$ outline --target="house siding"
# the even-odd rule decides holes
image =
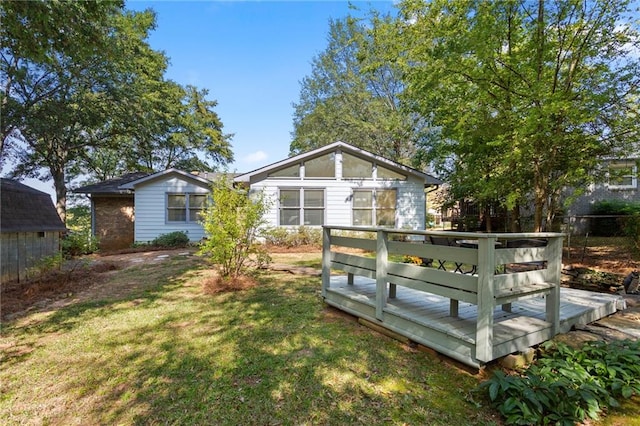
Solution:
[[[584,194],[579,197],[568,207],[566,217],[571,223],[571,232],[575,234],[582,235],[589,231],[589,218],[579,217],[592,214],[593,205],[598,202],[606,200],[614,200],[640,202],[640,191],[638,188],[626,189],[611,189],[606,184],[600,183],[591,184],[585,191]]]
[[[316,188],[325,190],[325,224],[336,226],[352,226],[352,194],[354,189],[397,189],[396,222],[396,228],[419,229],[424,229],[425,223],[425,205],[424,182],[410,175],[406,181],[387,181],[364,179],[282,179],[266,178],[262,180],[258,180],[251,184],[251,191],[264,191],[267,200],[271,203],[271,207],[265,217],[269,226],[275,227],[279,225],[278,190],[285,188]]]
[[[148,242],[163,234],[179,231],[185,232],[191,241],[198,241],[205,237],[203,226],[196,222],[167,222],[166,217],[166,194],[171,193],[191,193],[206,194],[210,192],[208,186],[193,183],[176,176],[165,176],[161,178],[135,186],[135,206],[136,218],[135,225],[135,242]]]

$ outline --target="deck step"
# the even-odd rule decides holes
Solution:
[[[495,294],[496,303],[497,305],[509,303],[516,301],[548,294],[555,288],[555,283],[542,282],[544,283],[536,283],[518,286],[516,289],[503,289]]]

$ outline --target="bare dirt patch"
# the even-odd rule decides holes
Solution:
[[[213,294],[225,292],[238,291],[246,290],[257,286],[258,284],[256,279],[247,275],[243,275],[236,277],[223,277],[213,271],[210,271],[210,276],[204,279],[203,286],[205,293],[209,294]]]
[[[105,282],[117,271],[136,265],[142,265],[161,262],[173,256],[192,254],[193,250],[180,249],[167,251],[152,251],[102,255],[93,255],[67,261],[60,270],[53,270],[31,279],[20,282],[15,281],[1,284],[0,289],[0,319],[9,320],[34,310],[43,309],[50,306],[59,307],[74,303],[128,294],[137,286],[143,284],[138,281],[123,281],[104,286]]]

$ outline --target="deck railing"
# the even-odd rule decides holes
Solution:
[[[330,286],[331,269],[348,273],[348,283],[352,284],[354,275],[376,279],[375,317],[383,323],[388,298],[395,298],[398,285],[448,298],[450,315],[457,316],[459,301],[477,305],[476,358],[481,361],[492,361],[494,308],[501,305],[503,310],[510,311],[512,302],[526,298],[546,295],[546,321],[551,324],[553,336],[559,332],[559,297],[563,233],[478,233],[443,231],[415,231],[379,228],[324,226],[323,232],[322,294],[325,298]],[[403,262],[404,257],[418,258],[432,265],[428,267]],[[520,243],[532,239],[545,241],[540,247]],[[376,239],[352,236],[365,233]],[[442,238],[448,239],[453,245],[442,245]]]

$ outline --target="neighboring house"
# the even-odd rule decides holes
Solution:
[[[604,180],[592,184],[587,187],[582,195],[577,198],[568,208],[566,215],[571,222],[571,232],[579,234],[583,234],[589,230],[589,219],[583,216],[592,214],[593,205],[599,201],[608,200],[618,200],[640,202],[640,189],[638,180],[639,174],[640,158],[636,157],[623,158],[607,160],[605,164],[607,168],[605,175]]]
[[[49,194],[40,191],[13,180],[0,178],[0,282],[5,282],[16,279],[20,281],[26,278],[27,270],[35,266],[45,257],[56,255],[60,249],[60,236],[66,229],[55,208]]]
[[[266,218],[270,227],[320,226],[324,225],[383,226],[412,229],[424,229],[426,213],[425,188],[442,184],[439,180],[427,174],[341,142],[337,142],[321,148],[280,161],[253,171],[235,176],[232,180],[238,185],[244,185],[252,191],[263,191],[272,203]],[[96,202],[96,196],[105,196],[104,189],[108,188],[113,197],[111,212],[123,208],[124,204],[118,208],[116,195],[123,204],[132,197],[135,214],[133,241],[148,242],[160,235],[175,231],[185,231],[192,242],[204,238],[204,231],[198,219],[210,190],[211,182],[219,175],[214,173],[189,173],[174,169],[130,179],[114,187],[113,180],[75,190],[91,196],[95,235],[99,237],[119,232],[115,229],[103,230],[97,223],[97,219],[108,212],[100,212],[101,205]]]

